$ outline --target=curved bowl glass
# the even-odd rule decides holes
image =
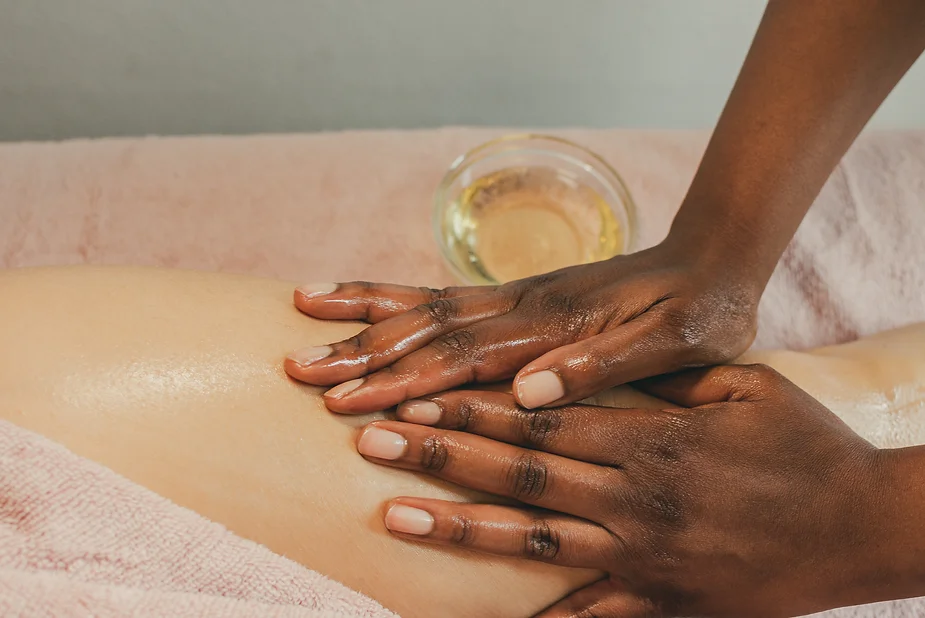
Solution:
[[[621,176],[599,155],[568,140],[544,135],[524,134],[507,136],[479,145],[453,162],[436,191],[433,215],[433,230],[443,257],[458,279],[466,284],[493,285],[573,265],[602,260],[633,251],[635,239],[635,205]]]

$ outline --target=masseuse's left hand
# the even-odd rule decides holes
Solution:
[[[463,486],[510,498],[545,510],[495,505],[472,505],[411,497],[398,498],[389,505],[385,523],[394,534],[411,539],[601,571],[607,576],[541,613],[542,618],[677,616],[792,616],[878,598],[869,585],[883,585],[889,543],[874,534],[889,528],[884,497],[889,491],[888,456],[860,438],[826,408],[771,369],[761,366],[723,366],[658,378],[645,384],[645,390],[679,407],[665,410],[620,409],[579,406],[530,411],[519,408],[509,394],[460,390],[426,398],[440,408],[433,427],[394,421],[372,422],[359,437],[358,450],[372,462],[427,473]],[[398,409],[399,419],[417,418],[406,405]]]

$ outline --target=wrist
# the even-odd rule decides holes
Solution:
[[[722,276],[735,278],[741,283],[746,283],[762,293],[794,231],[768,216],[758,217],[754,208],[749,208],[727,200],[710,197],[699,197],[689,194],[676,215],[663,244],[673,250],[683,251],[694,258],[706,268],[721,269]],[[769,213],[779,210],[768,206],[761,209],[761,213]]]
[[[883,449],[876,452],[877,465],[868,494],[868,508],[864,509],[868,533],[854,560],[858,571],[855,579],[858,591],[863,591],[863,598],[846,600],[851,604],[876,602],[921,596],[925,595],[925,528],[922,524],[925,511],[925,446],[902,449]]]
[[[678,265],[682,265],[699,273],[707,280],[717,281],[727,288],[736,288],[741,291],[739,296],[750,298],[756,307],[770,277],[765,277],[762,271],[748,266],[750,260],[746,258],[744,249],[738,240],[719,234],[706,233],[700,227],[686,226],[680,227],[673,225],[667,236],[655,249],[664,261]],[[773,264],[769,270],[773,271]]]
[[[878,595],[881,600],[905,598],[925,595],[925,527],[922,522],[925,511],[925,446],[898,449],[885,449],[880,452],[884,463],[883,489],[881,499],[882,503],[877,524],[883,539],[878,564],[882,564],[880,571],[882,581]]]

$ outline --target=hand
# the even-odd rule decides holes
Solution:
[[[842,605],[880,600],[867,586],[872,582],[895,584],[882,568],[896,557],[874,534],[890,527],[891,517],[877,511],[886,501],[886,455],[856,435],[830,411],[775,372],[763,366],[733,366],[690,371],[646,382],[645,391],[683,407],[655,410],[602,408],[581,405],[532,411],[519,408],[509,394],[458,390],[399,406],[398,419],[421,419],[421,408],[433,404],[425,419],[432,427],[393,421],[371,423],[360,436],[357,449],[372,462],[426,473],[471,488],[514,499],[545,510],[402,497],[389,503],[385,524],[396,536],[604,572],[606,576],[541,613],[542,618],[685,616],[720,617],[800,615]]]
[[[340,385],[324,394],[329,409],[343,413],[364,413],[388,408],[406,400],[472,382],[494,382],[516,375],[513,388],[519,405],[529,408],[575,402],[612,386],[679,369],[727,362],[745,350],[754,339],[757,305],[761,290],[735,274],[737,269],[694,259],[694,252],[671,249],[665,244],[650,250],[597,263],[573,267],[499,286],[451,288],[441,290],[369,283],[351,283],[303,288],[295,292],[295,304],[301,311],[316,318],[362,320],[374,324],[355,337],[329,346],[299,350],[286,359],[286,371],[295,379],[315,385]]]

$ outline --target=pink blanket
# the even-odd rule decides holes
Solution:
[[[0,420],[0,616],[216,616],[226,617],[267,616],[286,618],[397,618],[373,601],[233,533],[40,436]]]
[[[363,279],[434,285],[453,283],[432,241],[429,198],[446,167],[460,153],[502,131],[452,129],[418,132],[370,132],[304,136],[107,140],[88,142],[0,145],[0,267],[86,263],[142,264],[247,273],[310,281]],[[389,616],[369,600],[234,535],[61,448],[9,424],[0,424],[0,614],[6,615],[198,615]],[[803,347],[831,343],[925,319],[925,132],[865,135],[838,168],[785,255],[762,302],[758,346]],[[638,205],[640,247],[649,246],[662,239],[705,147],[706,134],[616,131],[556,131],[585,144],[607,157],[624,177]],[[909,602],[838,612],[845,616],[911,616],[925,614],[925,603]]]
[[[361,132],[299,136],[222,137],[78,141],[55,144],[0,144],[0,267],[87,263],[143,264],[245,273],[297,280],[385,280],[420,285],[446,285],[454,282],[441,261],[430,230],[431,196],[447,166],[458,154],[504,131],[480,128],[409,132]],[[764,297],[757,345],[764,347],[803,347],[836,342],[925,319],[925,131],[863,135],[835,172],[782,261]],[[651,246],[663,237],[695,170],[708,136],[702,133],[609,130],[555,132],[585,144],[604,155],[624,177],[638,206],[639,247]]]

